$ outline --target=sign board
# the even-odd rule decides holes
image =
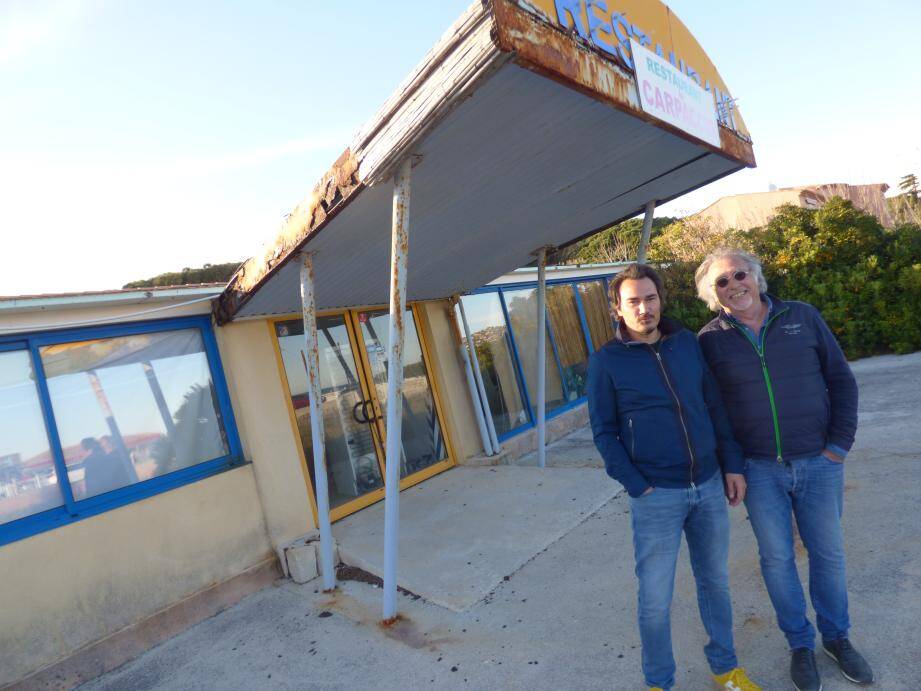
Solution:
[[[713,97],[692,79],[677,69],[666,60],[632,40],[630,40],[640,102],[643,111],[688,133],[699,139],[719,148],[720,140]]]

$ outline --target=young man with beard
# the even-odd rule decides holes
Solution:
[[[638,593],[638,614],[645,682],[652,689],[671,689],[675,682],[675,663],[671,645],[670,614],[676,563],[683,532],[686,537],[696,585],[701,620],[710,639],[703,649],[719,688],[750,691],[759,689],[739,666],[734,649],[728,570],[729,523],[726,498],[735,507],[745,495],[742,452],[733,438],[719,392],[693,334],[660,315],[665,297],[661,277],[647,265],[632,264],[611,281],[609,291],[619,324],[614,339],[592,355],[589,365],[588,400],[593,436],[610,476],[625,486],[630,498]]]

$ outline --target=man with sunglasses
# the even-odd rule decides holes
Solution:
[[[798,691],[821,691],[822,685],[814,655],[815,629],[807,617],[805,598],[796,567],[792,515],[809,556],[809,589],[824,649],[850,681],[861,684],[873,682],[872,669],[848,639],[849,622],[841,516],[842,512],[844,459],[854,440],[857,423],[857,385],[846,359],[829,329],[814,306],[769,296],[759,260],[750,254],[736,249],[721,249],[707,256],[695,273],[698,296],[719,314],[699,332],[699,342],[722,393],[736,438],[744,450],[747,487],[745,502],[759,548],[762,573],[781,628],[792,651],[791,676]]]

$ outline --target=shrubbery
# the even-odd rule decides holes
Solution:
[[[696,331],[713,316],[697,298],[692,274],[705,254],[719,245],[737,245],[754,252],[763,261],[770,292],[784,299],[802,300],[818,307],[849,358],[888,352],[905,353],[921,349],[921,226],[907,223],[891,230],[884,229],[875,217],[856,209],[850,202],[836,198],[817,211],[789,205],[778,207],[776,216],[764,227],[745,232],[700,227],[702,221],[688,219],[669,225],[655,238],[650,249],[650,258],[662,266],[669,297],[669,313]]]

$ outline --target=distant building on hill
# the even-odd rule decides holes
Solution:
[[[850,185],[842,183],[831,183],[778,189],[766,192],[734,195],[721,198],[697,214],[698,217],[710,219],[722,227],[745,230],[765,225],[775,214],[776,207],[787,203],[804,208],[818,209],[833,197],[840,197],[853,202],[854,206],[877,217],[884,227],[893,227],[894,221],[884,195],[888,188],[887,184]]]

